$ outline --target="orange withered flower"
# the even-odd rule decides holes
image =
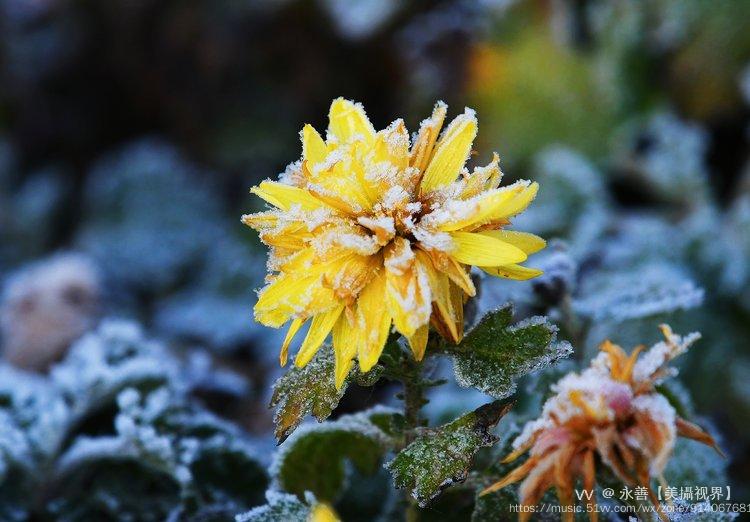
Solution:
[[[527,424],[520,435],[513,443],[514,451],[502,462],[511,462],[528,452],[527,460],[481,494],[487,494],[520,481],[519,498],[523,506],[535,506],[547,490],[554,488],[562,506],[569,507],[563,515],[563,520],[573,520],[574,488],[578,479],[589,494],[581,496],[587,505],[591,520],[596,520],[594,491],[597,465],[607,466],[621,482],[629,486],[644,488],[663,520],[667,519],[650,484],[653,477],[663,481],[662,473],[671,455],[678,435],[718,448],[712,437],[696,425],[680,418],[664,396],[656,391],[656,385],[675,374],[676,370],[669,365],[670,361],[687,350],[701,336],[697,332],[684,337],[674,334],[668,325],[661,325],[665,339],[643,353],[643,346],[636,347],[629,355],[620,347],[606,340],[600,347],[601,351],[584,372],[567,374],[551,389],[556,393],[545,404],[540,418]],[[522,509],[518,519],[527,520],[531,514]]]

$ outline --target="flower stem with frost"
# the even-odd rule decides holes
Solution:
[[[416,437],[416,431],[424,424],[420,413],[422,406],[426,404],[425,392],[426,382],[423,378],[423,363],[416,361],[408,355],[403,360],[405,368],[401,381],[403,385],[402,398],[404,402],[405,433],[404,446],[408,446]],[[405,490],[404,502],[405,506],[405,521],[412,522],[419,519],[419,510],[416,500]]]

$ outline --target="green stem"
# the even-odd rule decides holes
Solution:
[[[407,427],[406,438],[406,445],[413,441],[415,429],[421,425],[421,421],[420,413],[421,407],[425,404],[424,391],[421,381],[421,376],[418,372],[413,379],[405,379],[403,382],[404,388],[403,392],[404,408],[404,415]]]
[[[427,401],[424,394],[425,384],[422,373],[424,365],[407,355],[404,361],[405,370],[401,378],[403,385],[404,414],[406,427],[404,445],[408,446],[416,437],[416,429],[423,425],[423,420],[420,414],[421,408]],[[405,489],[405,522],[416,522],[419,518],[419,509],[415,499]]]
[[[573,345],[575,351],[574,356],[578,362],[582,362],[585,358],[584,349],[584,344],[586,336],[586,326],[581,320],[575,312],[572,305],[572,299],[570,295],[566,293],[560,305],[560,310],[562,314],[562,319],[563,325],[568,334],[570,341]]]

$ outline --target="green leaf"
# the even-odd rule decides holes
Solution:
[[[490,495],[478,496],[483,489],[492,485],[494,481],[485,479],[480,482],[481,487],[477,489],[474,510],[471,517],[471,522],[488,522],[507,519],[511,516],[512,510],[511,506],[519,504],[515,488],[505,488]]]
[[[319,425],[307,425],[297,431],[281,448],[277,455],[272,470],[276,481],[282,490],[302,496],[306,492],[311,492],[319,499],[326,501],[334,501],[344,486],[346,475],[345,459],[349,460],[361,474],[371,474],[376,471],[379,463],[387,451],[396,445],[400,440],[379,427],[386,425],[385,418],[386,414],[397,415],[384,408],[377,408],[372,410],[350,415],[343,416],[337,420]],[[397,423],[391,422],[388,429],[393,430]]]
[[[274,417],[275,433],[278,442],[282,443],[299,425],[306,415],[312,414],[320,423],[329,417],[340,401],[349,383],[354,379],[361,385],[372,386],[380,376],[380,367],[376,368],[366,374],[360,374],[355,365],[339,391],[334,385],[334,355],[331,347],[325,346],[320,349],[312,360],[304,368],[293,367],[273,384],[273,393],[269,407],[277,407]]]
[[[512,401],[496,401],[479,408],[442,427],[429,430],[423,430],[421,435],[385,465],[392,473],[396,488],[407,488],[423,507],[443,489],[457,482],[463,482],[466,478],[474,455],[480,447],[490,446],[498,440],[489,430],[512,408]]]
[[[215,442],[211,441],[205,444],[198,450],[190,467],[191,473],[194,478],[193,486],[204,504],[227,504],[244,508],[258,505],[263,502],[265,488],[268,484],[268,479],[265,468],[245,451],[223,438],[217,438]]]
[[[302,502],[294,495],[282,493],[274,491],[270,491],[266,493],[267,504],[258,507],[239,515],[235,518],[236,522],[306,522],[310,513],[310,508]]]
[[[513,308],[511,304],[507,304],[497,310],[487,313],[454,350],[454,368],[457,381],[463,387],[474,387],[500,400],[509,396],[516,390],[516,380],[520,377],[549,365],[569,355],[573,349],[568,342],[556,342],[557,327],[543,317],[533,317],[511,326]]]
[[[80,466],[72,472],[66,475],[65,480],[60,482],[56,497],[47,505],[49,520],[64,522],[72,522],[84,520],[137,520],[147,522],[156,522],[168,519],[169,513],[180,505],[180,487],[172,476],[149,465],[132,460],[97,459],[84,466]]]

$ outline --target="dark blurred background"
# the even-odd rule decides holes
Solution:
[[[247,194],[253,183],[275,176],[300,155],[299,130],[307,122],[324,131],[329,102],[339,95],[362,102],[377,129],[402,116],[412,131],[440,99],[457,115],[466,105],[477,109],[480,125],[476,161],[485,164],[496,149],[508,178],[539,178],[542,189],[535,207],[520,227],[557,239],[541,264],[551,276],[537,284],[487,285],[479,308],[516,299],[521,313],[546,313],[562,323],[562,334],[588,355],[605,336],[629,346],[656,339],[656,323],[668,320],[678,331],[703,330],[704,339],[683,362],[682,384],[699,414],[715,427],[729,453],[731,480],[748,499],[750,391],[750,163],[750,2],[727,0],[568,1],[458,0],[272,0],[154,1],[0,0],[0,277],[3,282],[2,341],[7,362],[23,371],[44,373],[67,353],[68,345],[107,315],[134,319],[185,357],[198,352],[251,384],[240,393],[230,386],[205,386],[198,393],[213,410],[238,422],[255,437],[270,437],[271,422],[266,404],[281,334],[252,323],[252,305],[265,273],[264,254],[254,234],[240,225],[240,215],[262,207]],[[391,394],[354,392],[341,411],[352,411]],[[564,293],[585,328],[572,327],[560,305]],[[456,393],[443,401],[460,410]]]

